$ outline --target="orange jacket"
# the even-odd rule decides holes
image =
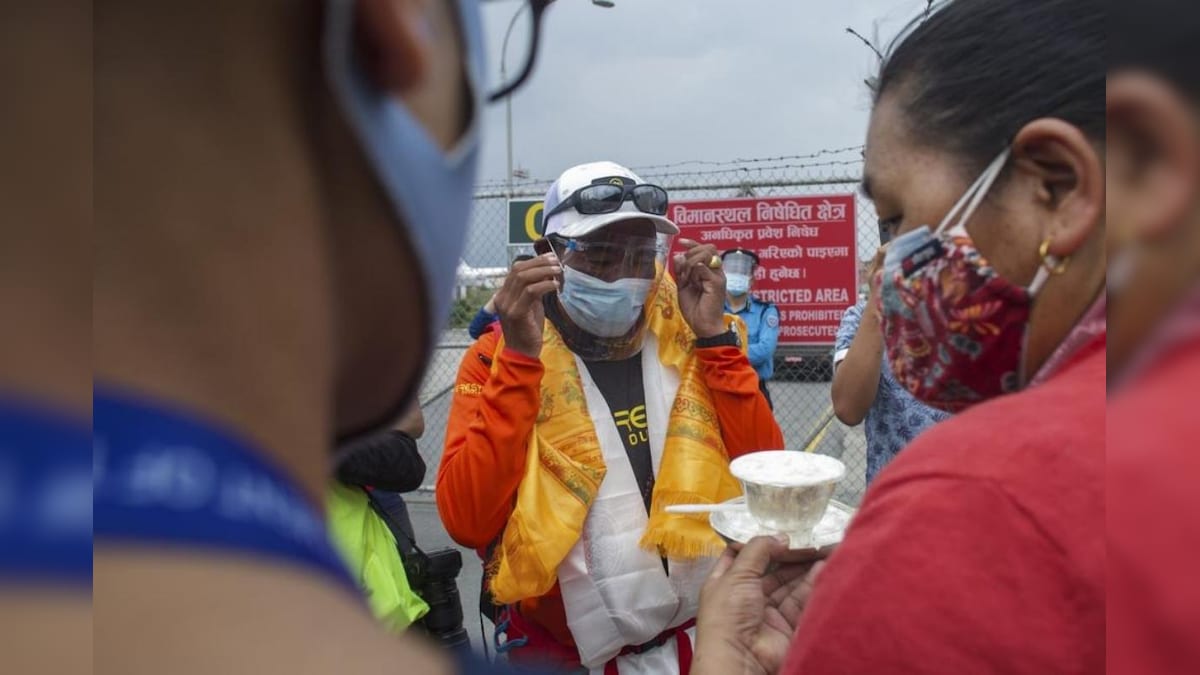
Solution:
[[[508,348],[495,355],[500,333],[498,325],[481,336],[467,352],[460,365],[450,411],[444,451],[436,482],[436,497],[439,513],[448,534],[460,544],[483,551],[502,533],[514,506],[518,487],[524,473],[528,442],[538,414],[543,363]],[[731,459],[752,451],[783,448],[782,433],[758,387],[758,377],[741,350],[731,346],[696,349],[703,378],[711,393],[725,445]],[[547,629],[563,644],[574,645],[567,628],[558,585],[544,597],[521,601],[521,612]],[[498,361],[495,375],[491,375],[493,354]]]

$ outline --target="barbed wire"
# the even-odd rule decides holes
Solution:
[[[686,160],[660,164],[629,167],[636,172],[640,172],[658,169],[670,169],[689,165],[722,166],[808,159],[812,159],[824,156],[842,154],[847,152],[864,150],[865,145],[860,144],[841,148],[820,150],[809,154],[782,155],[775,157],[751,158],[740,158],[725,160]]]
[[[809,170],[823,168],[862,166],[862,159],[847,160],[801,164],[782,164],[757,167],[737,167],[700,171],[675,172],[659,174],[643,174],[643,179],[652,182],[664,183],[664,187],[668,187],[681,181],[710,179],[722,176],[727,177],[737,176],[742,180],[760,179],[770,174],[780,174],[794,170]],[[535,191],[543,189],[552,182],[552,177],[513,182],[513,192]],[[507,183],[484,183],[476,186],[476,192],[504,192],[507,188]],[[697,189],[704,187],[698,184]]]
[[[737,174],[760,176],[765,173],[772,172],[776,173],[790,170],[853,166],[862,165],[862,159],[794,164],[782,164],[759,167],[736,167],[716,170],[700,171],[676,172],[660,174],[645,174],[650,178],[670,178],[674,179]]]
[[[790,162],[797,160],[812,159],[863,150],[864,146],[860,144],[841,148],[819,150],[813,153],[754,158],[740,158],[725,160],[685,160],[660,164],[629,167],[634,171],[646,177],[679,176],[699,176],[742,171],[761,171],[816,168],[834,166],[847,166],[861,163],[861,156],[855,159],[829,162],[772,164],[768,166],[759,166],[767,163]],[[520,178],[512,182],[513,189],[530,189],[548,185],[555,179],[551,178],[531,178]],[[478,191],[490,191],[507,189],[509,182],[495,179],[478,183],[476,187]],[[710,171],[666,171],[690,165],[717,167]]]

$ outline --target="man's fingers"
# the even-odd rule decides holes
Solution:
[[[674,262],[674,269],[677,286],[681,288],[686,287],[690,282],[692,274],[692,269],[687,263],[687,258],[685,254],[676,254]]]
[[[685,259],[685,264],[692,267],[702,265],[706,268],[714,255],[718,254],[717,248],[711,244],[701,244],[689,239],[684,239],[680,242],[684,249],[682,254]]]
[[[811,564],[801,563],[796,564],[777,564],[776,568],[763,579],[763,588],[764,594],[770,596],[776,592],[780,587],[787,585],[796,579],[805,576],[811,568]]]
[[[684,239],[681,243],[685,246],[684,252],[676,255],[675,259],[676,281],[681,288],[693,284],[701,284],[707,281],[718,281],[721,273],[709,267],[709,263],[717,253],[716,247],[710,244],[700,245],[693,241]]]
[[[770,602],[787,621],[794,624],[805,609],[812,591],[812,585],[808,578],[798,580],[779,590],[783,597],[772,597]]]
[[[808,583],[808,578],[811,571],[811,565],[784,565],[764,579],[764,593],[770,598],[777,603],[794,591],[797,586],[804,583]]]
[[[689,266],[693,271],[692,276],[693,282],[703,283],[707,281],[719,281],[721,274],[719,270],[715,270],[707,266],[707,260],[701,264]]]
[[[514,269],[509,278],[521,283],[528,284],[535,283],[547,278],[556,276],[562,273],[561,267],[556,259],[546,259],[544,257],[526,262],[531,263],[535,263],[519,270]]]
[[[773,557],[787,550],[787,543],[775,537],[754,537],[742,550],[738,555],[731,568],[734,573],[745,574],[757,577],[762,577],[771,563]]]
[[[520,291],[516,293],[510,306],[501,314],[505,316],[525,316],[535,305],[540,303],[542,298],[550,292],[557,290],[559,284],[555,278],[522,287]]]
[[[557,278],[550,278],[530,285],[525,287],[525,295],[533,300],[540,301],[545,295],[558,289],[559,285]]]
[[[713,256],[717,255],[717,248],[709,243],[704,245],[697,245],[685,250],[684,254],[689,265],[703,265],[706,269]]]
[[[530,299],[525,297],[531,288],[537,288],[532,299],[538,300],[549,290],[555,290],[561,274],[561,268],[557,259],[550,253],[534,259],[517,263],[504,282],[501,289],[497,294],[495,304],[498,314],[519,314],[529,310]]]
[[[511,274],[518,274],[526,270],[533,269],[539,267],[551,265],[555,266],[559,265],[558,257],[552,253],[546,253],[527,260],[514,263],[510,271]]]
[[[540,303],[543,297],[549,293],[555,291],[558,287],[557,279],[548,279],[525,287],[522,295],[522,299],[528,301],[529,306],[535,303]]]
[[[790,622],[794,623],[805,607],[812,592],[820,572],[824,567],[824,561],[820,561],[814,565],[804,577],[796,579],[786,585],[781,587],[771,594],[769,604],[776,606],[781,614]]]
[[[764,612],[763,624],[779,633],[782,636],[787,636],[787,639],[790,643],[790,638],[795,632],[796,627],[794,617],[786,617],[777,609],[769,606]]]

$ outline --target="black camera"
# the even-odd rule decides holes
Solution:
[[[429,612],[416,624],[435,640],[447,647],[469,649],[469,637],[463,625],[463,611],[456,581],[462,566],[462,557],[459,550],[445,548],[423,554],[404,556],[405,572],[413,589],[429,606]]]
[[[410,587],[430,608],[428,613],[420,620],[413,624],[412,628],[423,631],[436,641],[450,648],[470,650],[469,636],[463,625],[463,611],[456,581],[463,565],[461,553],[457,549],[445,548],[426,553],[416,545],[411,523],[403,500],[398,494],[367,490],[372,507],[389,528],[395,538]]]

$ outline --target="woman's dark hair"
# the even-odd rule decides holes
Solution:
[[[1077,126],[1092,140],[1103,141],[1105,129],[1105,4],[1099,0],[949,0],[913,21],[893,43],[874,84],[876,104],[885,95],[897,95],[912,133],[923,143],[959,155],[968,171],[979,170],[1010,143],[1021,128],[1037,118],[1056,117]]]
[[[1200,103],[1200,30],[1200,9],[1195,2],[1174,0],[1139,0],[1139,2],[1115,2],[1111,19],[1113,42],[1110,52],[1110,66],[1113,70],[1138,69],[1155,73],[1168,81],[1195,102]]]

